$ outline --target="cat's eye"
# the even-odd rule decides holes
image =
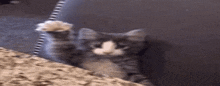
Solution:
[[[100,42],[94,42],[89,45],[93,48],[101,48],[101,44],[103,43]]]
[[[129,43],[124,42],[120,42],[117,44],[117,48],[122,49],[129,49],[130,48],[128,44]]]

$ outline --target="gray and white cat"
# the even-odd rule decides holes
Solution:
[[[78,32],[78,36],[75,36],[73,31],[72,24],[65,23],[60,21],[47,21],[44,23],[38,24],[38,28],[35,30],[46,32],[46,37],[48,41],[47,46],[45,47],[47,54],[49,54],[51,58],[48,58],[55,61],[73,65],[77,66],[93,71],[98,75],[113,77],[116,77],[127,80],[143,84],[147,86],[154,86],[149,81],[145,75],[141,74],[139,64],[139,52],[144,48],[145,44],[145,40],[144,40],[146,35],[144,29],[138,29],[134,30],[124,33],[111,33],[97,32],[91,29],[87,28],[83,28]]]

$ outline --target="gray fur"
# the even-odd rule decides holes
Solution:
[[[94,30],[86,28],[82,28],[79,32],[78,39],[88,39],[93,40],[91,39],[96,39],[97,34]]]
[[[121,78],[127,80],[128,80],[139,83],[144,84],[147,86],[154,86],[149,81],[146,76],[140,73],[138,61],[139,59],[138,52],[143,48],[144,44],[144,37],[147,35],[141,29],[133,30],[126,33],[111,33],[97,32],[91,29],[85,28],[84,28],[79,31],[77,40],[76,41],[76,37],[69,37],[74,35],[67,31],[63,32],[47,32],[47,38],[49,41],[46,48],[47,53],[52,57],[51,59],[55,61],[56,61],[69,64],[73,64],[74,66],[78,66],[86,69],[91,70],[102,75],[104,75]],[[108,41],[111,40],[117,44],[125,44],[125,45],[117,45],[117,48],[121,49],[125,52],[123,55],[117,56],[101,55],[97,55],[92,52],[93,47],[90,46],[96,46],[93,44],[96,44],[102,42]],[[127,49],[123,49],[124,46],[128,46],[129,48]],[[103,67],[107,67],[108,68],[103,68]]]
[[[138,29],[130,31],[124,34],[129,37],[127,38],[132,41],[144,41],[144,40],[146,36],[146,32],[142,29]]]
[[[126,33],[113,33],[95,32],[95,31],[90,29],[85,29],[88,31],[84,31],[86,30],[84,29],[79,32],[80,36],[81,37],[85,37],[85,39],[79,43],[88,50],[83,51],[85,56],[84,55],[85,59],[82,61],[86,63],[82,63],[81,66],[86,69],[91,70],[96,72],[101,73],[104,75],[108,74],[107,75],[120,78],[147,85],[148,86],[153,86],[153,84],[149,82],[149,81],[146,76],[140,73],[138,61],[139,59],[138,53],[144,46],[144,39],[146,35],[144,31],[141,29],[133,30]],[[127,53],[124,54],[119,56],[99,55],[94,54],[92,51],[93,48],[90,46],[95,42],[103,42],[111,40],[115,42],[115,43],[122,42],[131,48],[123,50]],[[94,35],[87,35],[89,34],[93,33],[92,34]],[[86,37],[88,36],[94,36],[92,37]],[[79,42],[81,39],[83,38],[79,38]],[[109,67],[107,68],[103,68],[103,66],[105,67]],[[90,32],[88,33],[83,33],[85,32]],[[106,61],[107,59],[107,63]]]
[[[50,56],[49,59],[55,61],[62,63],[68,64],[73,65],[71,64],[77,65],[81,58],[76,57],[81,55],[78,53],[81,51],[77,50],[75,46],[76,42],[74,42],[75,38],[75,36],[74,36],[72,31],[67,31],[59,32],[49,31],[51,32],[46,32],[46,38],[48,41],[46,44],[45,50],[48,55]]]

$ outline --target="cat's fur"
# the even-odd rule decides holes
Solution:
[[[79,59],[80,54],[80,50],[77,50],[75,44],[76,46],[76,43],[73,29],[74,29],[73,25],[71,24],[66,23],[58,21],[46,21],[46,22],[38,24],[38,28],[35,30],[38,31],[45,32],[45,37],[48,42],[46,43],[45,44],[44,50],[47,55],[49,56],[46,58],[57,62],[73,65],[78,65],[78,62],[80,62],[80,57]]]
[[[78,36],[74,36],[73,34],[72,25],[67,23],[64,23],[60,21],[47,21],[47,22],[39,24],[39,27],[35,30],[41,31],[45,31],[47,35],[46,39],[47,38],[49,42],[45,48],[47,52],[51,57],[52,60],[81,67],[95,72],[98,75],[113,77],[116,77],[135,82],[143,84],[147,86],[154,86],[148,81],[147,77],[142,74],[141,75],[139,64],[138,65],[139,59],[139,53],[145,46],[145,41],[144,39],[146,35],[144,31],[142,29],[138,29],[134,30],[124,33],[111,33],[97,32],[91,29],[85,28],[81,29],[78,34]]]

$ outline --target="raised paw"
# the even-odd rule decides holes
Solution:
[[[67,31],[71,29],[73,25],[74,24],[65,23],[67,22],[57,21],[44,21],[46,22],[37,24],[36,32],[37,31],[53,31],[58,32]]]

